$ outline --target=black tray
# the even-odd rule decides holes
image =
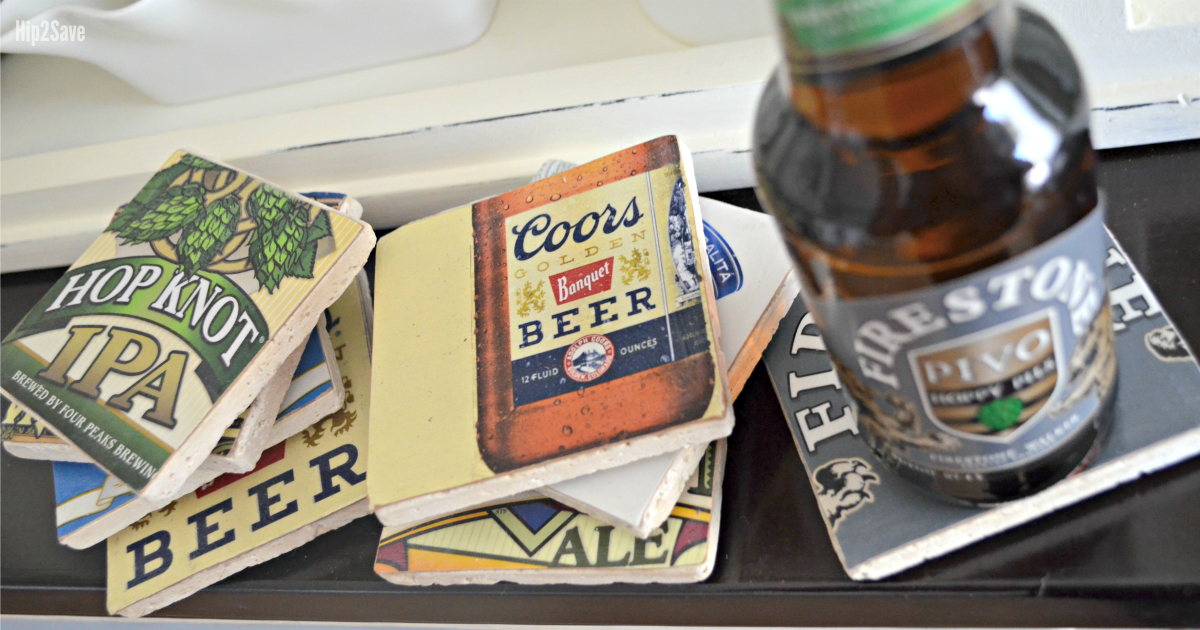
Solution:
[[[371,568],[381,526],[367,517],[281,557],[247,570],[155,614],[167,617],[364,622],[624,624],[650,625],[929,626],[1200,626],[1200,459],[1192,460],[878,583],[855,583],[845,575],[835,555],[767,375],[760,364],[736,404],[739,424],[731,438],[718,562],[712,579],[698,585],[571,587],[564,586],[396,587],[376,577]],[[1109,224],[1193,348],[1200,347],[1200,141],[1102,152],[1099,177],[1110,198]],[[4,454],[0,464],[0,614],[105,615],[105,546],[77,553],[57,545],[55,535],[50,463],[20,460]],[[59,269],[0,276],[0,322],[5,335],[63,272]],[[758,207],[750,190],[709,195],[745,207]]]

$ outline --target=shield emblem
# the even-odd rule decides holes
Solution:
[[[1056,313],[1051,308],[1043,311],[958,338],[909,351],[908,355],[924,408],[931,420],[944,429],[962,437],[990,441],[1010,441],[1057,396],[1060,389],[1067,382]]]

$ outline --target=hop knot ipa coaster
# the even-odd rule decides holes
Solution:
[[[159,171],[3,342],[0,382],[4,395],[152,503],[174,496],[211,451],[234,418],[248,406],[285,359],[307,336],[322,310],[341,294],[367,259],[375,241],[371,227],[228,166],[179,151]]]
[[[731,432],[733,421],[715,314],[688,155],[676,138],[665,136],[498,196],[404,226],[381,241],[376,274],[379,358],[374,373],[376,390],[372,444],[410,447],[404,457],[380,457],[368,483],[371,501],[384,524],[411,522],[722,437]]]

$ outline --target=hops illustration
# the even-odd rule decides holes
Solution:
[[[319,241],[334,234],[327,212],[316,212],[310,226],[311,206],[271,186],[257,183],[250,177],[195,156],[183,155],[178,161],[156,173],[138,195],[121,209],[107,228],[127,244],[149,243],[158,255],[179,263],[182,272],[190,274],[206,270],[229,275],[252,269],[260,286],[273,293],[285,277],[312,278],[320,246]],[[247,243],[249,251],[245,258],[234,257],[242,243]]]
[[[180,163],[186,165],[187,167],[199,169],[212,169],[216,168],[216,164],[199,157],[188,154],[190,155],[185,155],[180,159]]]
[[[240,211],[240,204],[235,197],[225,197],[216,201],[203,211],[202,218],[184,228],[177,246],[181,266],[185,274],[191,274],[206,267],[209,263],[232,237],[236,229]]]
[[[271,293],[277,288],[285,275],[289,275],[304,251],[307,240],[308,224],[307,207],[293,202],[285,193],[267,185],[262,185],[251,194],[246,205],[258,226],[250,245],[250,261],[254,268],[256,280]],[[315,263],[315,245],[312,252]],[[308,277],[312,277],[310,267]]]
[[[132,220],[119,234],[127,243],[136,244],[148,242],[164,238],[173,234],[197,219],[204,206],[204,188],[198,184],[191,183],[168,188],[165,193],[153,201],[150,208],[138,218]]]
[[[168,167],[156,173],[134,198],[126,205],[105,230],[120,233],[127,229],[132,222],[144,216],[156,199],[164,193],[176,178],[190,169],[186,164],[179,162]]]

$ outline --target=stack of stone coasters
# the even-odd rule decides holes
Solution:
[[[320,201],[291,194],[239,170],[183,151],[176,154],[114,218],[111,224],[3,342],[2,390],[11,403],[4,421],[4,447],[15,455],[55,460],[57,518],[61,542],[79,548],[90,546],[226,473],[244,473],[256,467],[276,443],[342,407],[344,388],[322,313],[348,288],[363,283],[360,272],[376,240],[370,227]],[[362,215],[357,204],[338,195],[319,197]]]
[[[724,447],[716,442],[732,430],[732,386],[724,358],[739,353],[749,335],[730,345],[722,338],[711,262],[733,263],[708,247],[686,148],[667,136],[544,178],[526,187],[405,226],[381,241],[376,276],[381,361],[374,368],[373,403],[372,443],[393,445],[372,457],[368,493],[376,515],[387,526],[376,567],[385,578],[402,583],[688,581],[705,579],[714,561]],[[483,518],[508,538],[487,540],[502,547],[430,547],[410,534],[443,529],[448,523]],[[692,519],[676,555],[654,552],[655,561],[596,561],[598,549],[637,548],[678,535],[684,522],[671,516],[684,510]],[[752,317],[756,325],[776,294],[785,294],[789,268],[784,263]],[[773,248],[780,245],[773,225],[764,216],[759,230]],[[726,274],[728,293],[735,293],[745,281]],[[444,540],[484,542],[483,538],[452,536]]]
[[[371,380],[370,334],[371,326],[371,300],[364,274],[327,310],[328,332],[345,394],[340,409],[265,451],[252,471],[242,474],[226,474],[148,514],[108,539],[108,610],[124,616],[142,616],[188,596],[243,569],[267,561],[369,513],[366,500],[366,446]],[[301,397],[283,411],[304,403]]]
[[[798,292],[798,285],[774,220],[767,215],[702,197],[699,202],[702,217],[705,248],[716,296],[721,349],[729,361],[728,376],[732,396],[736,399],[787,309]],[[661,525],[673,510],[688,478],[696,472],[698,460],[707,447],[688,447],[677,452],[660,455],[543,487],[537,491],[567,507],[627,531],[637,537],[644,538]]]

